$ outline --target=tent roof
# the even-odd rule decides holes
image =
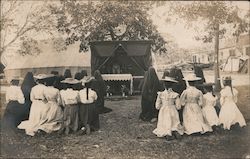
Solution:
[[[143,56],[150,53],[152,41],[148,40],[142,40],[138,41],[96,41],[90,42],[91,51],[92,55],[104,57],[112,56],[115,51],[120,48],[122,48],[126,52],[128,56]]]
[[[45,41],[39,42],[38,46],[42,52],[38,55],[28,55],[24,56],[18,55],[17,54],[11,59],[11,63],[9,63],[5,69],[7,70],[10,69],[16,69],[31,68],[52,67],[56,67],[75,66],[90,67],[90,52],[83,53],[79,53],[79,45],[78,43],[74,44],[68,46],[67,49],[60,52],[56,51],[51,42],[47,41]]]

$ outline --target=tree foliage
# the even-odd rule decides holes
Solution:
[[[1,42],[0,53],[1,55],[10,47],[17,43],[21,42],[21,49],[23,48],[24,50],[20,50],[17,52],[24,54],[22,55],[34,53],[29,51],[33,51],[38,48],[30,49],[33,47],[32,44],[36,43],[33,35],[31,36],[32,32],[36,34],[40,32],[43,32],[51,34],[54,26],[53,20],[49,10],[48,9],[47,4],[48,4],[47,0],[38,2],[40,5],[27,1],[12,0],[10,1],[1,1],[1,16],[0,20]],[[18,15],[21,14],[22,16]],[[16,18],[19,17],[20,19]]]
[[[152,4],[148,2],[122,1],[103,1],[99,2],[83,1],[61,1],[61,5],[56,7],[52,6],[51,7],[52,14],[56,16],[57,20],[57,29],[67,35],[66,42],[67,45],[71,44],[77,41],[81,41],[79,52],[88,50],[88,45],[90,41],[97,41],[110,40],[114,41],[121,40],[152,40],[153,42],[152,48],[154,52],[163,53],[167,52],[165,46],[166,42],[157,30],[156,26],[154,26],[148,12]]]
[[[213,39],[215,35],[214,30],[215,32],[216,25],[219,25],[220,30],[219,31],[220,38],[222,38],[228,30],[226,26],[228,25],[232,25],[234,30],[230,30],[232,36],[239,36],[241,33],[248,32],[250,27],[249,20],[249,10],[247,15],[244,16],[246,17],[242,17],[238,14],[240,13],[240,9],[236,6],[229,2],[223,1],[196,1],[182,5],[184,4],[173,3],[173,7],[171,7],[171,11],[173,15],[178,15],[178,17],[183,19],[185,20],[190,24],[195,21],[201,21],[205,22],[205,29],[204,27],[205,32],[202,36],[196,37],[197,40],[201,40],[204,42],[212,42]]]

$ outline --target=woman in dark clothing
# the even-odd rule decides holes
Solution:
[[[34,79],[33,74],[32,72],[28,72],[25,77],[21,86],[21,89],[24,95],[25,101],[24,106],[25,104],[24,109],[25,107],[24,113],[25,111],[24,116],[22,120],[28,120],[29,116],[29,115],[31,104],[32,103],[30,99],[30,94],[31,90],[36,84],[35,80]]]
[[[66,69],[64,73],[64,79],[68,78],[72,78],[72,75],[70,69]]]
[[[196,76],[201,78],[201,80],[196,81],[196,85],[195,83],[196,88],[203,92],[204,93],[205,93],[203,88],[202,84],[205,83],[205,79],[204,74],[202,68],[198,66],[194,66],[194,72]]]
[[[161,87],[163,85],[161,85],[156,73],[155,69],[153,67],[149,67],[148,71],[145,75],[144,80],[142,91],[141,108],[142,109],[141,113],[139,117],[144,121],[150,121],[154,118],[157,118],[158,116],[158,111],[155,107],[155,103],[157,98],[157,92],[162,90]]]
[[[97,82],[96,82],[95,86],[94,91],[96,91],[98,97],[96,103],[98,109],[100,114],[105,113],[111,112],[112,110],[112,109],[105,107],[104,106],[104,97],[106,94],[106,85],[103,79],[99,70],[97,70],[94,72],[94,76]]]
[[[177,83],[173,86],[173,90],[179,94],[183,94],[182,93],[186,88],[186,84],[185,80],[183,80],[184,77],[182,73],[181,69],[180,69],[176,67],[175,67],[171,69],[170,72],[170,77],[174,77],[173,78],[179,82]],[[183,107],[180,107],[182,108],[178,110],[179,115],[181,124],[183,121]]]

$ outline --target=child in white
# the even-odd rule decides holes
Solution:
[[[162,92],[158,92],[158,95],[156,103],[156,107],[159,111],[157,127],[153,132],[155,134],[159,137],[165,137],[169,140],[172,136],[172,132],[174,132],[174,136],[177,137],[177,135],[181,135],[183,134],[183,130],[181,125],[180,124],[179,115],[177,109],[180,109],[181,107],[180,103],[179,94],[173,91],[171,87],[172,83],[176,82],[168,77],[165,77],[164,82],[165,80],[165,87],[166,89]]]
[[[203,107],[202,109],[203,115],[205,119],[211,127],[217,126],[219,125],[219,121],[215,108],[214,108],[216,104],[217,97],[213,96],[212,91],[212,86],[205,86],[205,90],[206,92],[203,96]]]
[[[224,81],[224,85],[225,87],[221,90],[220,94],[221,94],[220,100],[221,108],[219,116],[219,120],[220,124],[223,124],[223,128],[226,129],[230,130],[230,127],[235,124],[238,123],[240,127],[242,127],[246,125],[245,119],[244,118],[242,114],[238,108],[236,104],[237,100],[238,91],[234,88],[232,88],[231,78],[229,77],[227,77]]]

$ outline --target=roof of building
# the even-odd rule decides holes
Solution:
[[[40,41],[38,45],[38,46],[41,51],[41,53],[37,55],[26,55],[24,56],[17,54],[11,58],[11,62],[7,65],[6,70],[11,69],[17,69],[32,68],[53,67],[77,66],[88,67],[90,67],[90,52],[80,53],[79,52],[79,43],[76,43],[68,46],[66,50],[63,50],[59,52],[53,47],[53,43],[51,43],[49,39],[45,41]]]

